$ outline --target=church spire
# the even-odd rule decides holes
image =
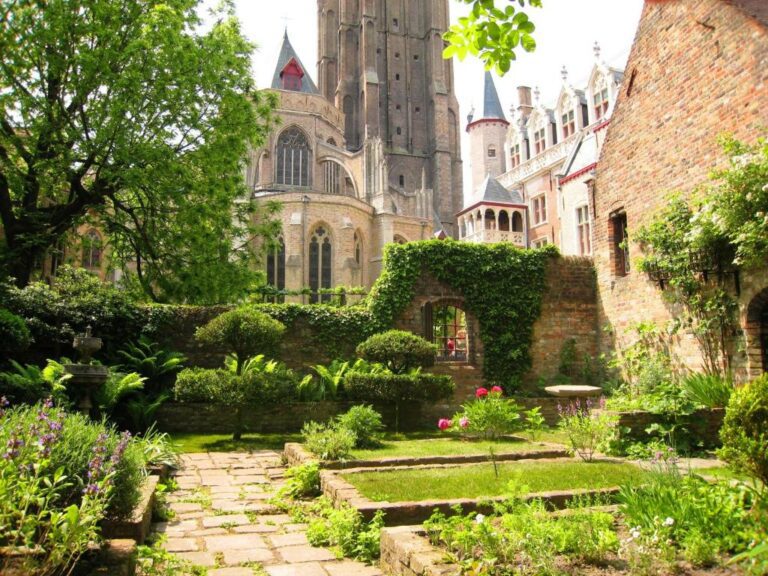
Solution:
[[[318,91],[307,70],[292,46],[289,39],[286,25],[281,50],[276,65],[271,86],[272,89],[286,89],[303,92],[317,94]],[[286,75],[288,75],[292,81],[286,81]]]
[[[485,72],[484,87],[484,95],[483,118],[488,119],[492,119],[493,118],[505,120],[504,114],[497,92],[490,70]]]

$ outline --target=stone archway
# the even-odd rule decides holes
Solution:
[[[745,330],[748,361],[748,372],[750,377],[755,377],[768,371],[768,288],[764,288],[749,303],[747,310]]]

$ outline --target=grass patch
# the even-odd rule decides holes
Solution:
[[[254,450],[273,450],[282,451],[285,442],[301,442],[301,434],[246,434],[238,441],[233,441],[231,435],[225,434],[209,434],[175,433],[170,435],[173,442],[182,453],[209,452],[245,451]]]
[[[724,466],[696,468],[691,469],[691,473],[700,475],[706,477],[721,479],[745,481],[751,480],[748,475],[735,471],[728,467]]]
[[[520,440],[501,440],[493,442],[465,440],[458,437],[444,437],[435,438],[417,438],[397,440],[386,440],[380,448],[372,449],[358,449],[351,451],[354,459],[375,459],[391,457],[418,457],[488,454],[491,446],[496,454],[529,452],[546,448],[538,444]]]
[[[564,462],[534,462],[497,464],[500,477],[496,478],[492,464],[483,464],[446,468],[431,468],[346,474],[344,478],[351,483],[365,496],[374,501],[414,501],[430,499],[472,498],[498,496],[510,492],[511,487],[525,488],[526,493],[554,490],[581,489],[595,489],[616,486],[631,481],[641,481],[648,473],[631,464],[598,462],[589,463],[568,461]]]

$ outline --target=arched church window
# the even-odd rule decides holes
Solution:
[[[277,241],[276,245],[268,252],[267,259],[267,283],[278,290],[285,290],[285,271],[286,253],[284,239],[281,235]],[[283,301],[281,296],[279,301]]]
[[[102,259],[102,237],[96,230],[92,229],[86,234],[83,240],[82,251],[82,265],[86,268],[100,268]]]
[[[363,247],[361,235],[357,232],[355,232],[354,237],[354,259],[358,266],[362,267],[363,261]]]
[[[517,232],[523,232],[523,221],[520,212],[515,211],[512,215],[512,231]]]
[[[329,139],[328,137],[327,143],[333,146],[337,146],[337,144],[334,138],[330,137]]]
[[[330,161],[324,161],[324,191],[328,194],[340,194],[340,166],[336,162]]]
[[[318,226],[314,231],[311,237],[309,247],[309,282],[311,293],[311,302],[316,303],[320,301],[329,301],[332,295],[328,294],[319,294],[320,290],[332,288],[332,241],[326,229],[322,226]]]
[[[402,236],[400,235],[395,235],[393,239],[393,242],[397,244],[404,244],[408,242],[408,240]]]
[[[287,129],[280,134],[276,147],[277,162],[276,167],[276,183],[290,186],[307,187],[311,186],[311,174],[312,152],[306,137],[300,129],[293,127]]]
[[[399,177],[398,182],[399,180],[399,185],[400,187],[404,187],[405,185],[405,179],[404,175],[400,174]]]

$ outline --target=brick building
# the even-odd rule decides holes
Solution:
[[[633,325],[640,321],[653,321],[663,327],[673,315],[663,300],[660,287],[632,267],[632,260],[639,255],[639,247],[631,242],[626,250],[621,241],[646,222],[666,201],[668,191],[687,193],[706,181],[712,168],[724,166],[725,158],[715,138],[726,130],[742,141],[753,143],[767,131],[768,115],[768,3],[761,0],[648,0],[645,5],[597,168],[593,205],[594,227],[594,259],[598,277],[599,323],[612,329],[603,331],[603,351],[630,342]],[[742,272],[739,292],[733,287],[733,294],[738,296],[740,321],[745,334],[744,346],[734,345],[731,360],[740,378],[766,370],[761,354],[765,349],[768,330],[768,273],[764,270]],[[672,350],[681,362],[695,368],[700,365],[701,356],[691,334],[682,334]]]

